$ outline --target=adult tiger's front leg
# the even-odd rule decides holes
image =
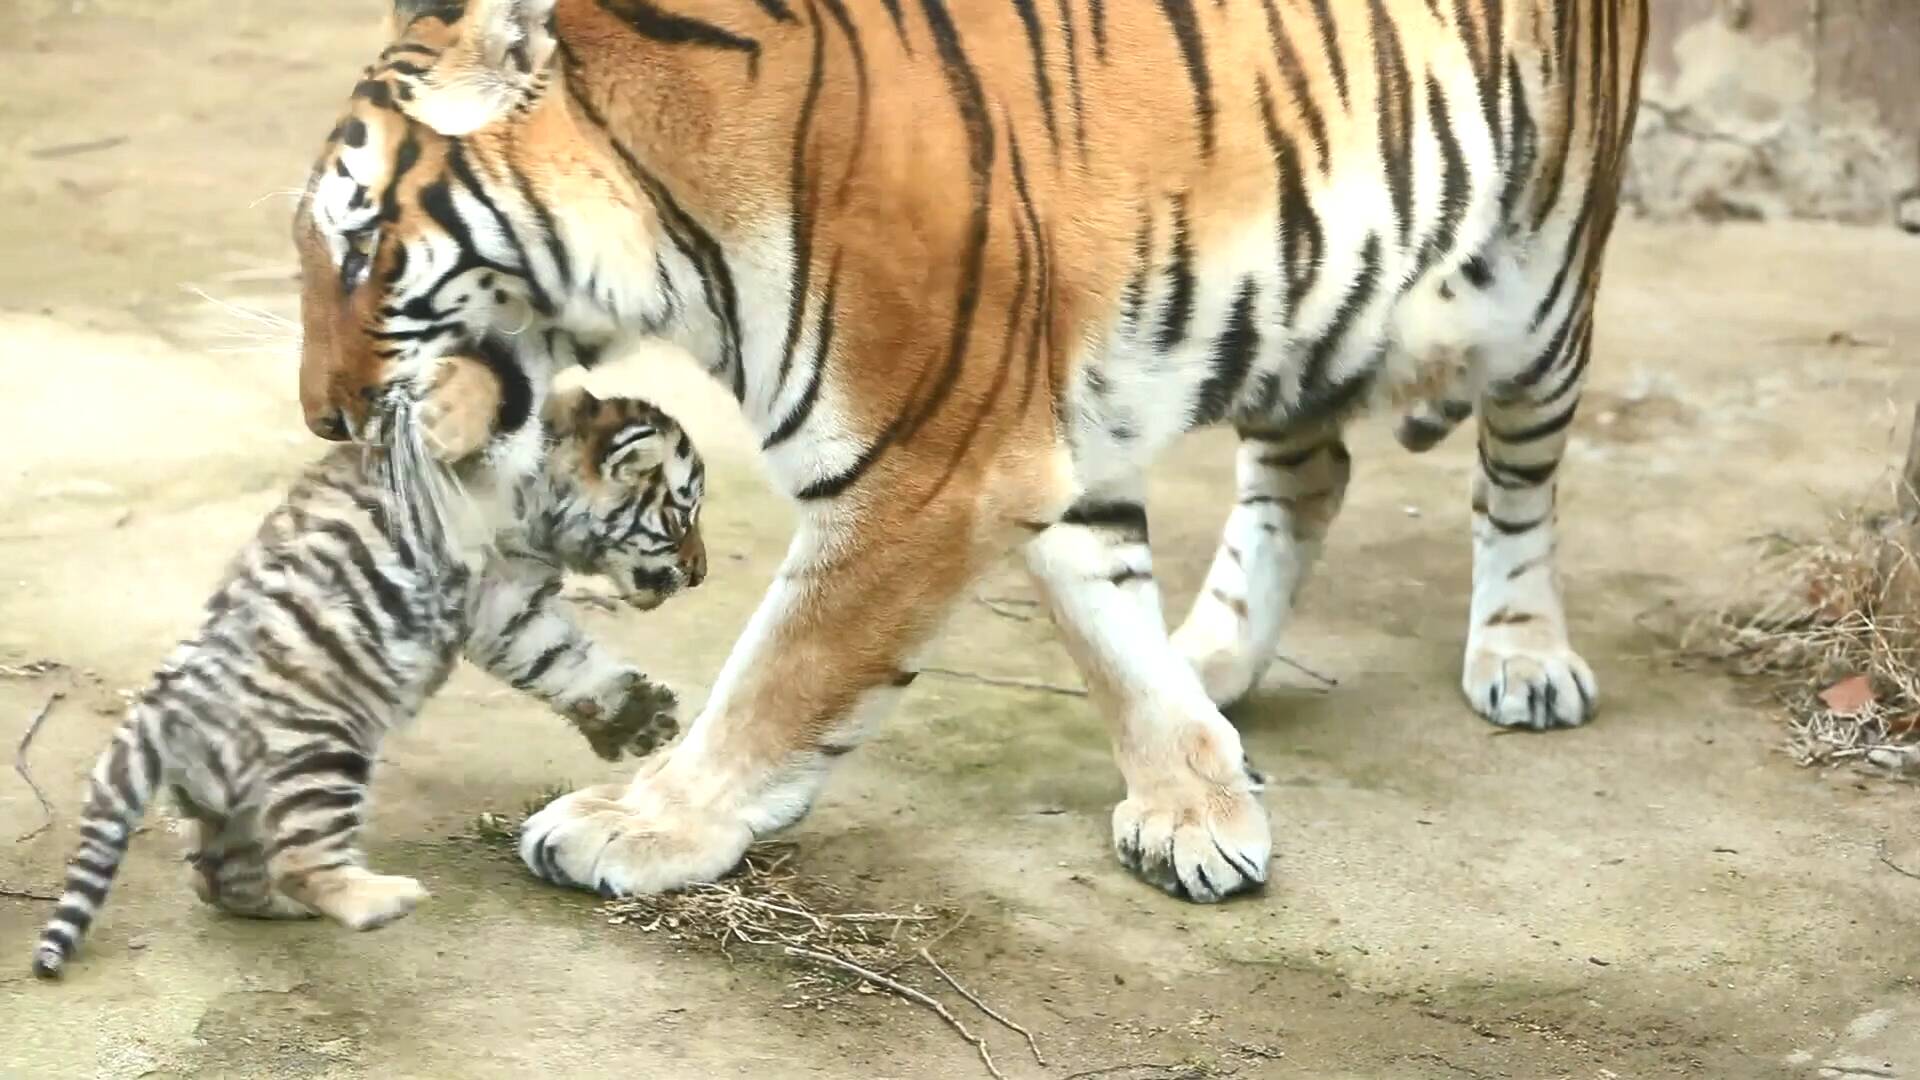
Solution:
[[[519,852],[531,871],[549,881],[614,894],[651,893],[718,878],[734,867],[754,838],[793,823],[806,812],[834,760],[853,749],[914,678],[913,652],[930,636],[975,568],[969,518],[958,498],[910,514],[861,511],[850,500],[811,507],[777,576],[721,672],[707,704],[681,741],[648,761],[629,785],[604,785],[563,796],[529,818],[522,831]],[[874,490],[861,506],[906,507],[914,500]]]

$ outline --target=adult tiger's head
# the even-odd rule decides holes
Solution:
[[[495,431],[515,432],[537,411],[560,350],[574,348],[579,337],[555,329],[646,325],[663,292],[649,282],[655,213],[601,149],[591,147],[563,102],[555,65],[554,0],[396,0],[390,20],[391,41],[354,88],[346,114],[332,131],[308,184],[293,226],[301,265],[303,340],[300,395],[307,425],[325,439],[365,438],[371,406],[387,387],[424,391],[441,356],[476,355],[498,374],[502,393]],[[596,269],[611,283],[592,285]]]

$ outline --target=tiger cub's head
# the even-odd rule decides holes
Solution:
[[[596,398],[582,387],[556,390],[548,399],[542,415],[551,445],[538,481],[547,487],[536,525],[541,540],[570,570],[604,576],[614,582],[626,603],[648,610],[682,589],[697,586],[706,575],[706,555],[698,521],[704,493],[704,465],[690,438],[673,418],[644,400],[633,398]]]

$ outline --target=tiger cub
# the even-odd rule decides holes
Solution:
[[[381,460],[399,452],[336,449],[301,478],[230,567],[198,633],[178,646],[137,700],[97,764],[63,895],[37,944],[32,967],[42,977],[57,977],[94,919],[146,804],[164,784],[191,820],[191,882],[200,899],[237,915],[282,918],[324,915],[357,930],[400,919],[427,893],[415,879],[368,870],[356,841],[367,814],[369,777],[383,736],[415,714],[446,680],[460,655],[572,717],[603,757],[650,750],[675,731],[674,696],[577,629],[558,597],[563,570],[602,575],[634,606],[649,607],[704,578],[706,560],[697,520],[704,489],[702,460],[675,420],[640,399],[598,399],[577,390],[553,394],[544,412],[548,446],[539,467],[508,489],[515,514],[480,560],[464,561],[405,521],[411,517]]]

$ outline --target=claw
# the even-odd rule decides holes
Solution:
[[[560,868],[552,843],[552,834],[548,833],[540,839],[536,847],[536,858],[540,865],[540,875],[546,880],[553,884],[571,887],[576,884]]]
[[[1203,865],[1196,865],[1194,869],[1195,874],[1205,891],[1205,895],[1191,895],[1187,898],[1201,902],[1211,902],[1219,898],[1224,892],[1211,879]]]
[[[1214,842],[1215,850],[1251,884],[1265,884],[1265,874],[1253,866],[1251,861],[1230,851],[1215,838]]]

